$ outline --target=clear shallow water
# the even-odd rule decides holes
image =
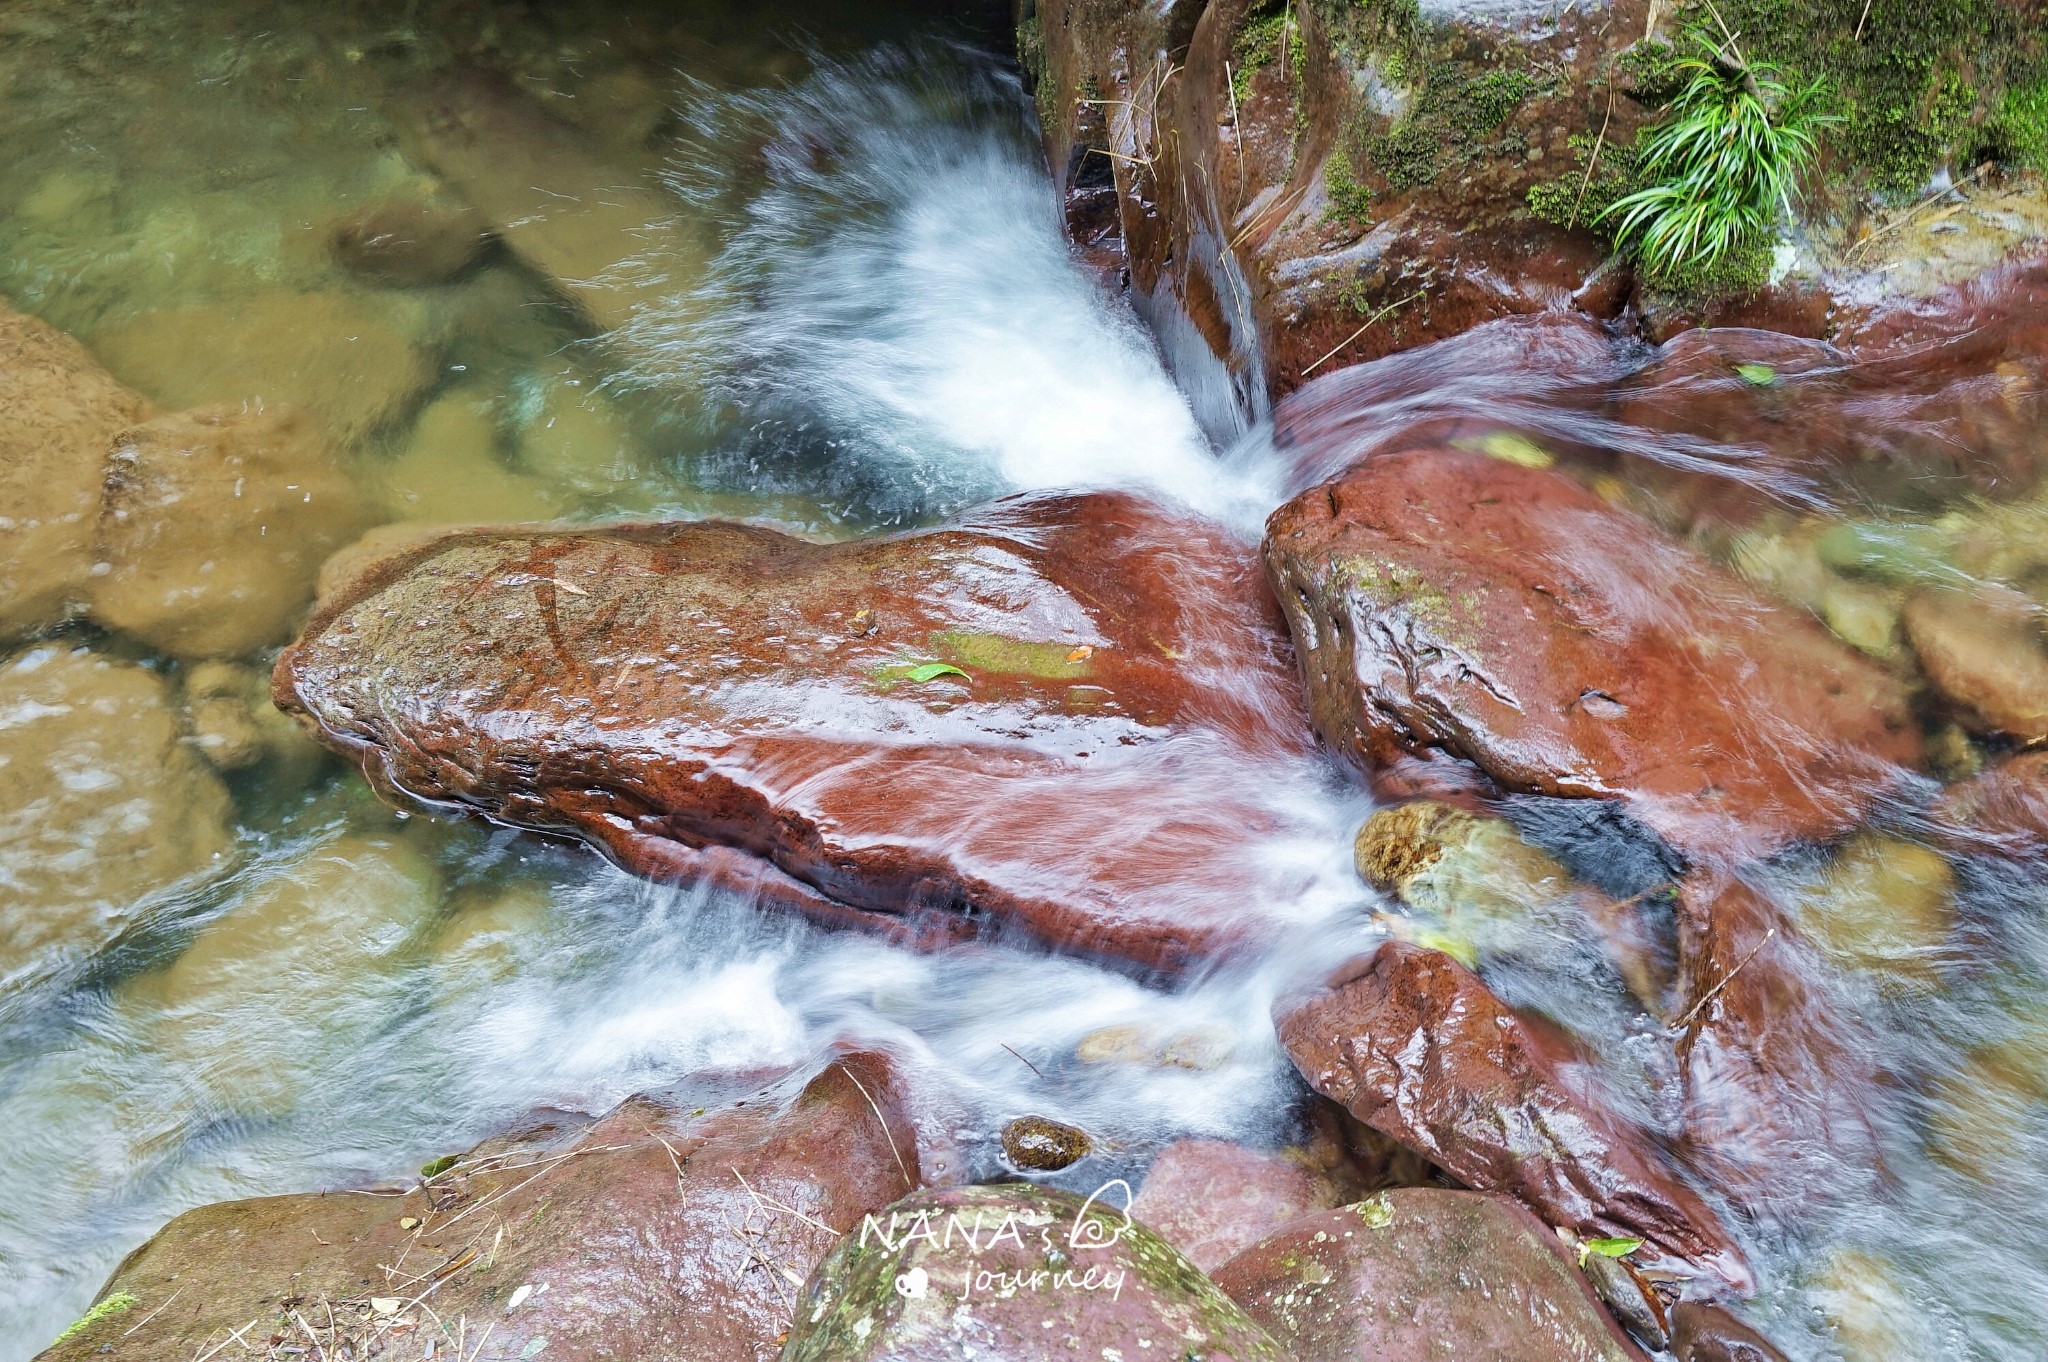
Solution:
[[[350,467],[395,520],[749,514],[829,535],[922,521],[1009,489],[1122,485],[1177,500],[1253,536],[1266,509],[1318,476],[1287,428],[1212,452],[1138,325],[1068,258],[1021,94],[1000,70],[953,48],[875,49],[894,20],[805,9],[806,49],[748,6],[557,12],[372,5],[345,19],[308,6],[13,6],[0,10],[7,136],[0,140],[0,294],[81,337],[130,382],[174,405],[257,380],[173,363],[187,347],[148,319],[208,307],[225,332],[284,295],[296,318],[380,327],[418,361],[371,404],[341,404],[311,362],[260,379],[351,419]],[[1247,849],[1301,871],[1300,939],[1166,994],[1078,963],[985,946],[920,957],[619,875],[581,851],[482,827],[393,817],[332,764],[271,760],[234,778],[236,850],[226,873],[149,898],[114,943],[11,986],[0,1004],[0,1360],[27,1356],[84,1308],[116,1260],[174,1212],[206,1200],[391,1179],[543,1105],[592,1111],[699,1071],[791,1063],[844,1036],[890,1043],[937,1069],[961,1103],[958,1137],[983,1162],[1001,1119],[1028,1110],[1079,1121],[1133,1163],[1181,1132],[1278,1138],[1297,1090],[1266,1017],[1278,986],[1373,939],[1378,903],[1351,872],[1348,841],[1370,804],[1332,769],[1296,762],[1301,840]],[[2035,1018],[2048,967],[2036,878],[1966,866],[1939,990],[1896,991],[1882,972],[1815,975],[1863,1019],[1898,1087],[1884,1111],[1891,1177],[1876,1189],[1760,1232],[1765,1320],[1801,1358],[1842,1353],[1821,1317],[1870,1323],[1860,1356],[2026,1359],[2046,1347],[2030,1303],[2048,1294],[2041,1102],[2025,1083],[1945,1085],[1987,1041],[2016,1036],[2011,1065],[2038,1073],[2048,1049]],[[451,282],[420,288],[371,287],[334,264],[328,223],[421,184],[407,130],[438,69],[482,63],[571,127],[620,188],[656,196],[666,219],[620,243],[611,268],[662,306],[604,337],[514,253],[497,248]],[[1654,353],[1516,323],[1372,368],[1342,390],[1358,443],[1514,430],[1587,459],[1587,476],[1671,469],[1770,492],[1783,534],[1808,511],[1924,521],[1977,504],[1949,469],[1934,496],[1812,475],[1781,436],[1622,405]],[[1632,1007],[1579,921],[1543,921],[1487,975],[1512,1001],[1549,1012],[1611,1058],[1612,1098],[1655,1129],[1676,1130],[1673,1076],[1661,1034]],[[1078,1062],[1082,1037],[1115,1025],[1204,1056],[1205,1068]],[[1750,540],[1653,498],[1642,508],[1730,562]],[[1942,443],[1932,416],[1877,393],[1859,428]],[[1975,1161],[1936,1157],[1933,1137],[1950,1114],[2008,1137]],[[190,669],[87,631],[75,639],[185,683]]]

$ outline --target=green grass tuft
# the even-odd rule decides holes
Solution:
[[[1694,54],[1675,64],[1685,83],[1661,122],[1641,133],[1635,151],[1636,168],[1644,185],[1603,208],[1597,220],[1613,223],[1614,237],[1657,277],[1713,279],[1733,262],[1750,275],[1782,214],[1789,214],[1797,179],[1815,156],[1817,131],[1831,119],[1818,111],[1819,85],[1788,89],[1774,68],[1761,63],[1743,68],[1702,35],[1693,35]]]

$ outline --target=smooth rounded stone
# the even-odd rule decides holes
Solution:
[[[1723,1289],[1748,1290],[1751,1272],[1718,1216],[1671,1170],[1646,1134],[1580,1096],[1581,1086],[1568,1080],[1543,1037],[1492,994],[1474,973],[1442,953],[1391,940],[1335,972],[1322,990],[1281,1002],[1274,1013],[1282,1045],[1311,1087],[1340,1104],[1364,1125],[1413,1150],[1472,1189],[1509,1193],[1549,1221],[1583,1238],[1636,1237],[1646,1241],[1638,1260],[1646,1269],[1710,1278]]]
[[[451,996],[514,978],[533,946],[545,940],[554,905],[547,885],[521,880],[487,896],[468,896],[459,902],[432,941],[431,951],[437,967],[437,982],[444,995]]]
[[[1234,1255],[1297,1217],[1341,1204],[1346,1187],[1302,1160],[1221,1140],[1184,1139],[1169,1145],[1154,1159],[1131,1206],[1131,1214],[1185,1254],[1198,1268],[1212,1273]]]
[[[1927,987],[1938,983],[1941,952],[1954,924],[1954,874],[1946,859],[1931,848],[1865,831],[1841,847],[1804,899],[1800,920],[1801,931],[1831,957],[1847,967],[1881,974],[1895,983]]]
[[[1531,467],[1472,448],[1427,448],[1374,456],[1334,481],[1294,498],[1267,521],[1266,567],[1303,659],[1314,723],[1337,750],[1369,772],[1406,752],[1439,749],[1472,762],[1509,790],[1622,801],[1630,813],[1685,854],[1745,857],[1846,832],[1921,753],[1902,685],[1805,616],[1774,605],[1748,585],[1553,468]]]
[[[50,326],[0,305],[0,422],[0,643],[58,622],[82,598],[89,573],[107,450],[116,433],[152,414],[149,402],[108,375],[80,344]]]
[[[1231,1259],[1215,1272],[1217,1283],[1283,1343],[1291,1362],[1427,1362],[1453,1355],[1461,1362],[1643,1362],[1643,1356],[1602,1309],[1555,1234],[1525,1209],[1505,1196],[1431,1188],[1386,1191],[1364,1202],[1300,1219]]]
[[[1099,1028],[1084,1035],[1075,1048],[1075,1059],[1084,1064],[1139,1064],[1153,1067],[1211,1071],[1226,1063],[1234,1049],[1230,1036],[1219,1030],[1162,1031],[1136,1025],[1122,1024]]]
[[[186,713],[194,745],[212,766],[223,772],[242,770],[257,763],[264,755],[263,737],[245,700],[229,697],[204,697],[188,702]]]
[[[1832,568],[1906,586],[1953,580],[1957,574],[1953,561],[1964,523],[1959,519],[1932,522],[1849,522],[1837,525],[1819,538],[1816,546],[1821,562]]]
[[[647,476],[649,456],[625,415],[588,372],[570,365],[531,374],[525,381],[530,400],[523,403],[516,435],[519,466],[548,486],[598,497]]]
[[[1816,612],[1829,587],[1838,580],[1820,560],[1813,526],[1809,523],[1783,532],[1753,531],[1735,537],[1727,555],[1729,564],[1746,580],[1791,604]]]
[[[332,229],[332,246],[336,260],[354,275],[372,283],[401,288],[425,288],[449,282],[478,259],[488,239],[480,213],[468,205],[430,189],[417,195],[396,197],[372,204],[342,218]]]
[[[2048,1108],[2048,1027],[2034,1021],[2011,1036],[1973,1046],[1956,1065],[1937,1079],[1929,1094],[1925,1147],[1934,1158],[1986,1187],[2006,1186],[2018,1170],[2038,1161],[2042,1151],[2037,1131]]]
[[[1654,1351],[1664,1351],[1669,1343],[1669,1320],[1663,1304],[1642,1278],[1621,1259],[1589,1251],[1579,1260],[1579,1269],[1596,1296],[1633,1339]]]
[[[257,880],[228,910],[212,920],[167,964],[124,982],[116,993],[166,1066],[199,1075],[209,1110],[275,1118],[291,1114],[363,1040],[390,1022],[402,1005],[402,983],[420,934],[430,928],[441,910],[442,878],[434,857],[417,836],[345,833]]]
[[[313,599],[318,566],[338,547],[352,540],[370,518],[357,492],[336,464],[331,448],[308,419],[294,412],[216,408],[171,415],[124,431],[115,439],[109,461],[89,603],[95,618],[156,648],[189,659],[241,656],[284,640]]]
[[[1961,709],[1961,717],[1972,726],[2030,742],[2048,739],[2048,654],[2042,647],[2043,606],[2009,588],[1981,585],[1967,592],[1923,591],[1908,599],[1903,616],[1905,632],[1931,685]]]
[[[269,289],[241,297],[150,313],[92,336],[94,350],[116,376],[170,408],[216,404],[295,407],[310,413],[337,446],[350,451],[407,416],[434,379],[433,355],[423,342],[427,315],[420,303],[405,296],[340,289],[308,291]]]
[[[915,1194],[870,1217],[822,1262],[799,1295],[782,1362],[934,1362],[983,1357],[1012,1362],[1067,1362],[1070,1358],[1202,1358],[1206,1362],[1277,1362],[1289,1355],[1186,1258],[1114,1203],[1024,1183],[952,1188]]]
[[[84,651],[52,646],[21,654],[0,668],[0,882],[6,885],[6,910],[0,913],[0,980],[12,979],[25,970],[81,957],[119,934],[146,895],[193,875],[223,868],[232,852],[231,809],[226,790],[188,744],[168,684],[151,671]]]
[[[1882,661],[1894,661],[1902,655],[1900,616],[1901,602],[1898,593],[1869,584],[1833,579],[1825,587],[1818,603],[1818,613],[1836,637],[1865,654]]]
[[[1299,685],[1249,554],[1212,528],[1119,493],[1010,498],[936,530],[819,545],[757,527],[711,521],[555,530],[449,532],[374,564],[330,568],[331,595],[276,669],[276,695],[391,798],[455,803],[515,826],[580,835],[638,875],[732,886],[817,919],[922,941],[1013,931],[1061,948],[1168,972],[1270,935],[1300,894],[1302,869],[1246,853],[1246,837],[1327,835],[1297,798],[1316,751],[1299,714]]]
[[[1028,1115],[1015,1118],[1005,1124],[1001,1133],[1001,1143],[1006,1157],[1017,1168],[1030,1171],[1049,1172],[1067,1168],[1089,1154],[1094,1144],[1086,1132],[1076,1127],[1044,1117]]]
[[[1671,1310],[1671,1350],[1679,1362],[1790,1362],[1761,1334],[1724,1307],[1706,1302],[1680,1301]]]
[[[1855,1248],[1839,1249],[1822,1262],[1807,1286],[1809,1297],[1818,1307],[1844,1362],[1891,1362],[1933,1355],[1919,1323],[1922,1315],[1896,1281],[1896,1266],[1881,1253]]]
[[[106,1289],[134,1295],[137,1306],[43,1354],[47,1362],[85,1362],[111,1343],[115,1355],[188,1361],[255,1317],[264,1333],[305,1337],[279,1303],[289,1297],[331,1302],[335,1312],[298,1310],[323,1356],[414,1356],[443,1321],[475,1342],[488,1334],[486,1357],[578,1362],[651,1357],[727,1362],[773,1362],[789,1329],[792,1290],[844,1233],[918,1183],[917,1147],[894,1066],[880,1053],[854,1052],[693,1113],[694,1103],[631,1098],[594,1123],[539,1119],[532,1128],[460,1155],[425,1188],[416,1179],[378,1195],[305,1194],[220,1203],[179,1215],[121,1264]],[[456,1264],[422,1300],[426,1275]]]
[[[399,521],[413,524],[512,523],[548,520],[560,515],[564,507],[554,490],[540,479],[511,469],[500,456],[501,431],[488,397],[459,390],[436,399],[421,412],[403,452],[383,470],[386,506]]]

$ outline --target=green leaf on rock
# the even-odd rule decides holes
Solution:
[[[1643,1246],[1645,1241],[1638,1237],[1614,1237],[1610,1238],[1596,1238],[1582,1241],[1579,1246],[1580,1250],[1579,1260],[1582,1267],[1589,1254],[1618,1259],[1624,1257]]]
[[[1453,442],[1456,447],[1477,450],[1497,459],[1522,467],[1534,469],[1547,469],[1554,465],[1555,459],[1552,454],[1524,436],[1511,432],[1495,432],[1475,440],[1459,440]]]
[[[1770,366],[1758,363],[1743,363],[1735,366],[1736,373],[1747,384],[1757,387],[1771,387],[1777,382],[1777,372]]]
[[[971,679],[966,671],[951,664],[933,661],[914,666],[904,678],[914,683],[924,683],[943,675],[956,675],[964,678]]]
[[[447,1155],[432,1160],[421,1166],[420,1173],[423,1178],[430,1179],[436,1177],[452,1168],[458,1160],[455,1155]]]

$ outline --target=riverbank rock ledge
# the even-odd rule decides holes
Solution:
[[[928,1191],[906,1198],[841,1240],[800,1294],[783,1362],[920,1362],[985,1357],[1011,1362],[1062,1362],[1074,1358],[1201,1358],[1208,1362],[1279,1362],[1288,1355],[1222,1291],[1181,1254],[1114,1203],[1029,1184],[1003,1184]]]
[[[1525,1209],[1505,1196],[1435,1188],[1389,1190],[1361,1203],[1305,1217],[1236,1256],[1217,1270],[1216,1282],[1287,1347],[1293,1362],[1427,1362],[1453,1355],[1461,1362],[1642,1362],[1643,1356],[1602,1309],[1556,1236]]]
[[[1642,1238],[1641,1265],[1662,1275],[1708,1278],[1708,1290],[1746,1292],[1753,1281],[1739,1251],[1713,1211],[1665,1166],[1646,1136],[1584,1097],[1548,1038],[1507,1008],[1471,971],[1443,953],[1391,940],[1335,972],[1325,989],[1282,1003],[1276,1018],[1282,1044],[1312,1088],[1346,1107],[1360,1122],[1420,1154],[1473,1189],[1509,1193],[1553,1224],[1586,1238]]]
[[[343,585],[278,663],[275,695],[388,792],[586,838],[641,875],[731,883],[824,920],[923,935],[1017,930],[1060,946],[1168,971],[1256,932],[1260,905],[1290,902],[1283,873],[1247,863],[1248,830],[1285,833],[1288,802],[1313,759],[1293,667],[1250,554],[1214,530],[1109,494],[1009,499],[948,528],[823,546],[757,527],[710,522],[584,530],[459,532],[407,550]]]
[[[546,1357],[562,1362],[654,1356],[764,1362],[779,1355],[794,1289],[844,1232],[920,1183],[916,1141],[893,1064],[878,1052],[843,1053],[806,1080],[799,1074],[705,1110],[635,1097],[592,1124],[563,1115],[426,1167],[432,1175],[409,1188],[268,1197],[206,1206],[179,1216],[121,1264],[102,1295],[127,1294],[135,1303],[45,1352],[39,1361],[190,1359],[242,1328],[259,1349],[273,1335],[335,1357],[415,1357],[440,1326],[473,1342],[488,1334],[493,1358]]]
[[[1805,618],[1783,608],[1553,467],[1533,467],[1474,448],[1421,448],[1372,458],[1335,481],[1297,496],[1268,520],[1266,566],[1302,654],[1314,722],[1336,749],[1369,770],[1409,751],[1441,750],[1474,763],[1507,790],[1615,800],[1682,852],[1739,859],[1847,831],[1919,750],[1902,685]]]

